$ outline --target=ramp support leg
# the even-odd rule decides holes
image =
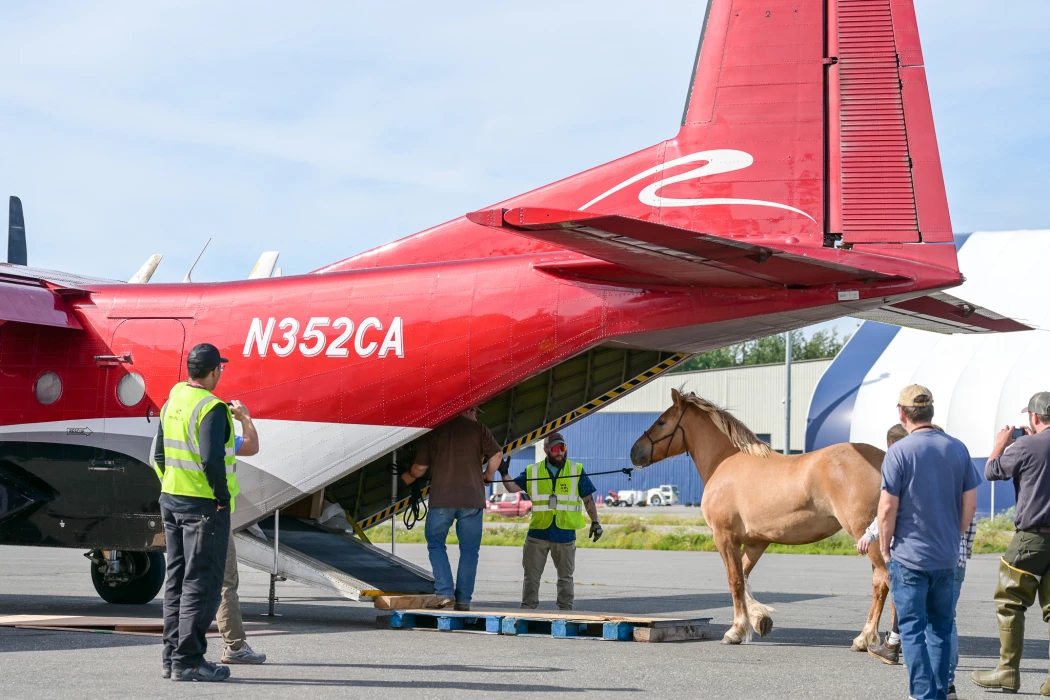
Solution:
[[[268,602],[268,612],[264,615],[270,617],[281,616],[275,612],[275,602],[278,600],[276,596],[276,582],[286,580],[279,576],[279,523],[280,511],[278,508],[274,514],[274,553],[273,566],[270,578]]]
[[[391,505],[396,506],[398,498],[398,483],[399,479],[396,453],[396,449],[392,455],[392,480]],[[395,509],[391,516],[391,553],[393,556],[396,552],[396,534],[397,514]]]

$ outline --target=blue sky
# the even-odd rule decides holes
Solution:
[[[704,2],[511,2],[476,4],[318,2],[294,4],[265,2],[180,2],[6,2],[0,9],[0,38],[6,58],[0,81],[0,194],[20,194],[25,205],[31,265],[127,279],[152,252],[166,255],[154,280],[180,280],[208,237],[215,239],[193,275],[198,282],[245,277],[262,250],[277,249],[286,275],[308,271],[654,143],[676,133],[704,11]],[[1050,179],[1050,90],[1042,73],[1050,64],[1050,4],[1043,0],[1012,0],[992,5],[974,0],[917,0],[917,11],[955,231],[1050,228],[1044,204]]]

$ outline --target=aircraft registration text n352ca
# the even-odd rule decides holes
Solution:
[[[323,354],[328,357],[341,358],[349,357],[352,348],[358,357],[367,358],[378,352],[378,358],[384,358],[392,354],[398,358],[404,358],[403,322],[401,317],[396,316],[386,325],[377,317],[368,317],[356,324],[350,318],[310,317],[304,325],[296,318],[288,317],[278,321],[272,317],[266,319],[254,318],[249,327],[243,351],[244,357],[250,357],[254,351],[259,357],[266,357],[270,350],[279,357],[286,357],[296,352],[305,357],[313,357]]]

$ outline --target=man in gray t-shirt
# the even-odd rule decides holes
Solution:
[[[986,464],[985,475],[990,480],[1013,480],[1017,493],[1015,524],[1016,531],[1001,561],[998,582],[994,597],[997,608],[1001,644],[999,665],[993,670],[973,671],[970,680],[983,687],[1014,692],[1020,688],[1019,666],[1024,644],[1024,612],[1034,604],[1037,591],[1044,611],[1050,611],[1050,483],[1050,392],[1041,392],[1032,396],[1025,411],[1029,414],[1029,425],[1022,436],[1014,439],[1015,428],[1007,426],[999,432]],[[1050,677],[1040,689],[1041,695],[1050,695]]]
[[[933,427],[933,397],[928,388],[913,384],[901,391],[898,403],[899,419],[910,435],[891,446],[882,465],[882,491],[877,512],[881,551],[889,566],[892,596],[897,609],[901,640],[909,677],[910,696],[918,700],[937,700],[955,689],[950,687],[951,635],[954,618],[954,581],[961,536],[969,526],[976,508],[976,488],[981,480],[963,443]]]

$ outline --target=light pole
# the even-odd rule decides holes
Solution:
[[[786,455],[790,454],[791,428],[791,378],[792,350],[791,331],[785,332],[785,366],[786,372],[785,395],[785,426],[784,449],[783,453]]]

